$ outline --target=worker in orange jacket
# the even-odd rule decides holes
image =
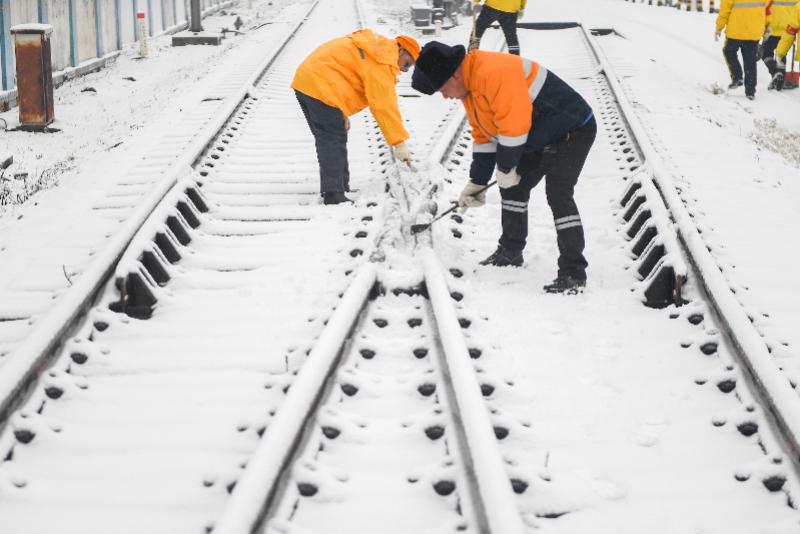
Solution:
[[[391,40],[365,29],[323,44],[304,60],[297,70],[292,85],[301,108],[314,137],[320,169],[321,192],[324,204],[337,204],[351,201],[344,193],[349,190],[349,170],[346,147],[350,116],[369,106],[388,144],[392,146],[396,159],[410,165],[411,155],[406,143],[409,136],[402,123],[396,91],[397,76],[414,65],[421,49],[414,38],[402,35]]]
[[[550,293],[578,293],[585,286],[587,262],[583,254],[585,243],[582,223],[574,197],[574,189],[596,135],[597,126],[591,107],[577,92],[556,75],[534,61],[509,54],[476,50],[466,53],[463,46],[453,47],[434,41],[423,46],[415,68],[411,87],[427,95],[439,91],[447,98],[459,98],[464,106],[472,129],[473,151],[470,178],[458,200],[463,208],[482,206],[485,202],[485,193],[481,191],[495,171],[502,200],[502,233],[496,251],[480,263],[497,266],[521,266],[528,233],[528,204],[531,190],[544,178],[547,200],[553,214],[559,251],[557,279],[543,288]]]

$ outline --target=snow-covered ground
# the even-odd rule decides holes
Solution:
[[[762,479],[788,471],[763,454],[759,444],[772,441],[741,380],[735,392],[724,395],[716,385],[742,376],[723,346],[716,355],[704,355],[698,347],[719,333],[695,292],[686,308],[646,309],[631,295],[634,279],[616,204],[629,174],[619,164],[601,125],[597,143],[578,187],[578,202],[586,228],[589,283],[585,294],[575,297],[544,295],[540,287],[555,275],[555,236],[541,187],[531,200],[531,234],[523,269],[493,269],[476,265],[494,249],[499,230],[499,196],[492,190],[486,208],[468,211],[461,225],[448,218],[435,225],[432,242],[446,265],[465,274],[448,282],[465,296],[458,311],[473,322],[466,334],[471,345],[482,347],[481,381],[495,387],[489,401],[511,435],[501,444],[512,475],[530,484],[518,503],[531,531],[570,533],[693,533],[790,534],[800,532],[797,512],[786,505],[786,494],[764,490]],[[727,84],[727,72],[713,32],[714,16],[615,0],[565,0],[557,3],[531,2],[525,21],[580,21],[590,27],[614,28],[617,34],[597,38],[624,81],[624,87],[674,179],[715,260],[791,382],[800,383],[798,297],[800,282],[794,278],[796,228],[800,228],[800,91],[768,92],[766,70],[760,65],[757,99],[750,103],[740,91],[718,91]],[[125,215],[113,210],[114,187],[182,121],[182,115],[256,52],[271,47],[280,32],[262,31],[228,39],[222,47],[170,48],[167,38],[154,42],[149,60],[134,60],[135,50],[126,51],[112,68],[68,83],[57,91],[55,135],[0,132],[0,150],[13,153],[16,164],[6,172],[46,177],[42,191],[0,209],[0,356],[9,352],[50,300],[62,294]],[[520,30],[523,55],[540,61],[574,85],[598,111],[604,106],[603,82],[588,64],[576,30],[545,32]],[[422,161],[436,132],[434,118],[446,115],[442,98],[401,98],[414,152]],[[385,34],[414,31],[407,17],[410,0],[365,2],[371,21]],[[442,168],[422,168],[418,176],[402,173],[412,183],[428,180],[441,184],[440,204],[455,198],[465,179],[468,158]],[[253,12],[243,10],[248,24],[297,20],[308,4],[257,0]],[[351,146],[359,204],[382,193],[362,142]],[[298,326],[313,299],[298,299],[284,317],[288,331]],[[303,258],[291,258],[278,274],[302,284]],[[442,40],[464,43],[470,30],[467,24],[446,32]],[[761,432],[744,438],[736,426],[759,421]],[[418,270],[400,252],[389,253],[389,263]],[[335,208],[331,223],[349,231],[346,213]],[[266,289],[263,281],[240,289],[238,297]],[[383,273],[384,278],[420,279],[416,273]],[[230,17],[208,19],[208,25],[232,25]],[[312,168],[316,157],[310,150],[299,166]],[[15,183],[7,194],[30,196]],[[697,326],[687,320],[698,312],[706,318]],[[359,120],[350,136],[363,135],[364,124]],[[275,292],[277,303],[293,302],[282,292]],[[410,92],[406,75],[401,81],[400,94]],[[15,110],[1,116],[14,126]],[[225,497],[221,490],[214,495],[217,506]],[[312,516],[308,528],[322,529]],[[302,122],[291,131],[305,131]]]

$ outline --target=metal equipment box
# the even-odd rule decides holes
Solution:
[[[9,30],[14,37],[16,60],[17,97],[21,129],[42,130],[54,121],[54,107],[50,36],[53,30],[52,25],[31,23],[16,25]]]

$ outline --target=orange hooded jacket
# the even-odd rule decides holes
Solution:
[[[395,40],[374,34],[372,30],[364,29],[323,44],[308,56],[298,68],[292,83],[292,88],[342,111],[345,116],[351,116],[368,106],[388,143],[393,147],[408,139],[409,135],[403,126],[395,86],[400,71],[398,66],[399,48]]]

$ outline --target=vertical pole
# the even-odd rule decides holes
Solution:
[[[178,12],[177,10],[178,0],[172,0],[173,20],[173,26],[176,26],[178,23]]]
[[[10,0],[0,0],[0,79],[3,89],[9,90],[13,87],[15,66],[14,61],[14,54],[12,50],[12,46],[10,28]]]
[[[133,38],[134,42],[138,40],[138,29],[137,14],[139,10],[138,7],[138,0],[132,0],[132,9],[133,31]]]
[[[116,38],[116,50],[122,50],[123,42],[122,29],[121,7],[120,0],[115,0],[115,16]]]
[[[147,10],[148,32],[148,36],[154,36],[153,25],[153,19],[154,21],[152,6],[152,0],[147,0]]]
[[[165,31],[167,28],[166,9],[165,6],[165,0],[161,0],[160,5],[161,9],[161,13],[162,31]]]
[[[76,0],[68,0],[69,23],[70,33],[70,61],[72,66],[74,67],[78,65],[78,38],[77,17]]]
[[[200,0],[191,0],[191,12],[190,27],[190,31],[195,32],[203,32],[202,23],[202,11],[200,3]]]
[[[95,14],[96,42],[96,54],[97,58],[103,57],[104,53],[103,24],[103,11],[102,4],[103,0],[94,0]]]
[[[40,23],[47,23],[49,19],[48,8],[48,0],[38,0],[38,19]]]

